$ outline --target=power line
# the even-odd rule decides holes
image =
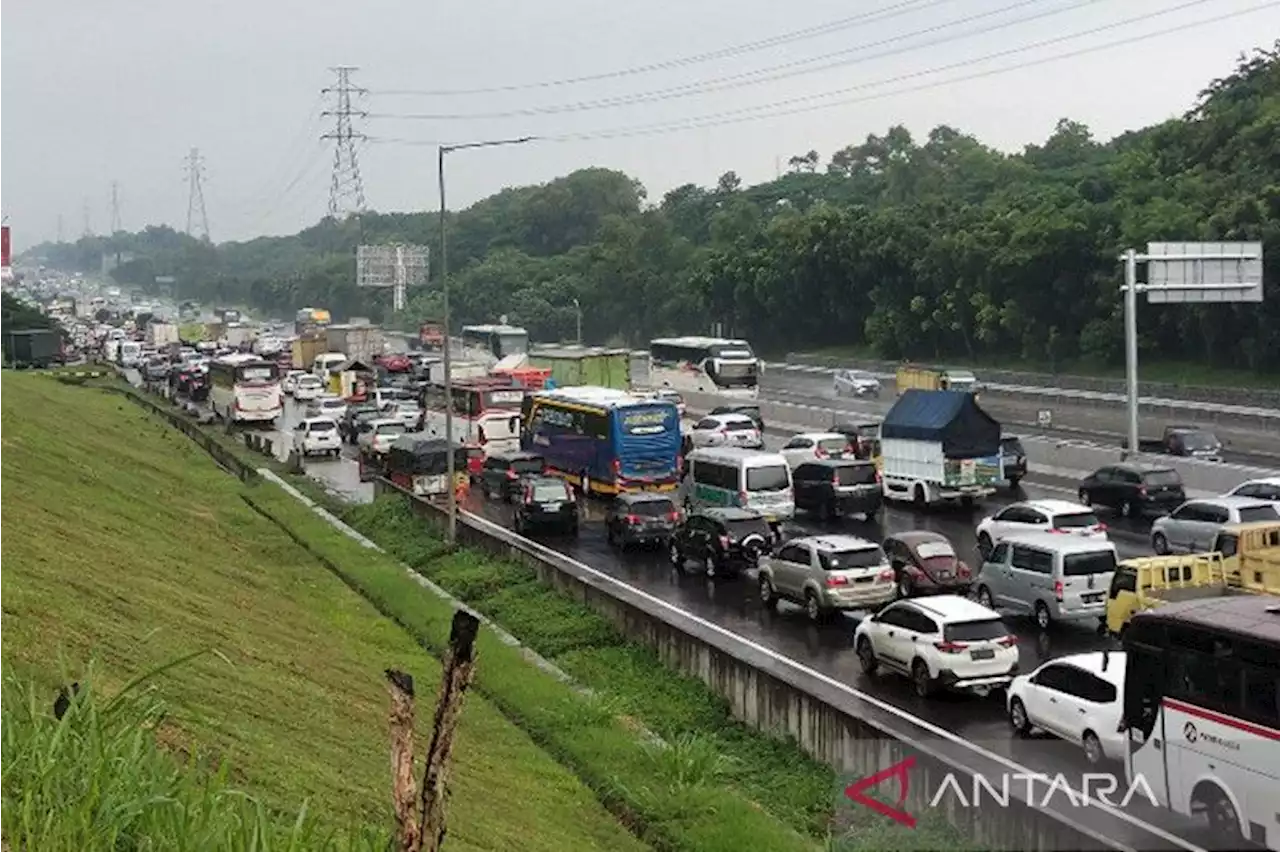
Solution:
[[[337,76],[336,86],[321,90],[323,94],[332,94],[335,99],[334,109],[323,111],[322,116],[336,118],[334,131],[322,135],[321,139],[335,139],[334,159],[329,202],[329,215],[336,217],[343,213],[359,213],[365,210],[365,199],[356,150],[356,142],[365,140],[365,135],[354,130],[352,121],[354,117],[365,118],[367,113],[352,106],[352,98],[367,94],[367,90],[353,85],[349,75],[358,68],[352,66],[339,66],[331,69]]]
[[[533,89],[558,87],[612,79],[684,67],[753,52],[820,36],[858,25],[878,22],[943,4],[954,0],[906,0],[876,11],[864,13],[768,38],[694,55],[611,71],[582,76],[525,83],[466,89],[438,90],[378,90],[377,95],[398,96],[406,95],[443,97],[526,91]]]
[[[193,227],[197,213],[198,213],[202,237],[206,242],[210,240],[210,234],[203,190],[204,164],[198,148],[192,147],[185,162],[185,168],[188,178],[188,186],[189,192],[186,231],[188,235],[194,236]]]
[[[384,118],[443,121],[510,118],[584,111],[671,100],[712,92],[763,84],[911,52],[989,33],[1092,5],[1102,0],[1080,0],[1071,5],[1047,10],[962,33],[947,35],[917,44],[813,67],[804,67],[835,58],[941,31],[1027,6],[1039,4],[1045,0],[1020,0],[1010,5],[829,53],[768,67],[663,89],[580,102],[493,112],[442,114],[373,114],[371,118]],[[1193,0],[1200,4],[1210,0]]]
[[[112,236],[122,230],[121,223],[119,196],[119,187],[118,182],[112,181],[111,186],[111,232]]]

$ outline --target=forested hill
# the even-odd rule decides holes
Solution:
[[[651,204],[639,183],[620,173],[588,168],[542,186],[508,189],[453,216],[449,237],[456,321],[490,321],[504,313],[543,340],[569,338],[574,328],[573,298],[581,301],[587,340],[641,343],[658,333],[704,331],[715,320],[767,350],[862,344],[887,357],[998,357],[1046,363],[1081,357],[1114,363],[1123,357],[1119,253],[1154,240],[1263,240],[1269,291],[1264,305],[1142,308],[1141,331],[1145,354],[1257,370],[1274,370],[1280,362],[1280,52],[1279,41],[1206,88],[1193,111],[1179,118],[1100,144],[1085,125],[1064,119],[1044,143],[1008,156],[951,127],[937,127],[921,141],[900,126],[824,157],[813,151],[792,158],[788,175],[751,188],[727,171],[714,187],[682,186]],[[177,275],[185,297],[250,304],[280,315],[307,304],[328,307],[338,316],[380,313],[353,285],[355,244],[399,240],[437,245],[434,212],[365,215],[360,222],[327,220],[294,236],[209,247],[162,228],[116,238],[115,244],[140,256],[116,272],[122,283],[149,285],[157,273]],[[94,261],[102,240],[37,249],[67,265]],[[430,288],[413,296],[409,320],[435,314],[437,294]]]

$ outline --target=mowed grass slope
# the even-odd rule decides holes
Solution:
[[[295,811],[304,799],[337,828],[358,822],[390,826],[385,668],[409,670],[418,681],[420,754],[425,746],[440,664],[238,497],[243,487],[183,436],[119,395],[63,385],[45,376],[8,374],[3,379],[4,667],[49,688],[82,675],[95,659],[98,687],[109,694],[128,680],[184,653],[212,646],[228,659],[207,655],[162,676],[156,685],[171,711],[161,738],[178,749],[229,760],[237,783],[274,806]],[[469,696],[454,757],[449,842],[453,849],[630,850],[644,847],[600,806],[585,786],[476,694]]]

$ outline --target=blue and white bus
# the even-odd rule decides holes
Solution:
[[[677,407],[669,401],[640,399],[624,391],[601,387],[583,386],[531,393],[523,402],[521,420],[521,449],[543,455],[551,471],[583,489],[584,493],[615,494],[621,491],[670,491],[678,488],[682,437]]]

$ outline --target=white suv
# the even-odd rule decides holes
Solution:
[[[1015,637],[995,611],[969,599],[954,595],[939,595],[894,602],[875,615],[861,621],[855,631],[855,649],[864,672],[870,676],[883,667],[910,678],[919,697],[927,697],[942,688],[985,694],[1010,682],[1018,672],[1018,654]]]
[[[304,457],[315,455],[330,455],[337,457],[341,452],[341,440],[337,422],[330,417],[309,417],[302,420],[295,426],[293,442],[295,450]]]
[[[371,421],[367,429],[361,432],[357,438],[357,444],[362,450],[376,454],[382,454],[388,451],[397,439],[408,431],[405,426],[399,419],[384,418]]]
[[[312,401],[318,399],[324,391],[324,382],[319,378],[311,374],[304,373],[294,379],[293,388],[293,395],[296,400],[303,401]]]
[[[855,449],[851,444],[849,438],[843,434],[831,432],[798,433],[779,451],[793,469],[803,463],[828,458],[855,457]]]
[[[1059,500],[1048,499],[1020,502],[1009,505],[995,515],[984,518],[977,527],[978,550],[984,559],[990,556],[996,544],[1008,536],[1030,532],[1047,532],[1079,535],[1090,538],[1107,539],[1107,526],[1101,523],[1092,509],[1085,505]]]
[[[745,414],[726,413],[718,415],[708,415],[695,424],[689,434],[692,445],[697,448],[706,447],[738,447],[748,449],[759,449],[763,447],[763,438],[754,421]]]

